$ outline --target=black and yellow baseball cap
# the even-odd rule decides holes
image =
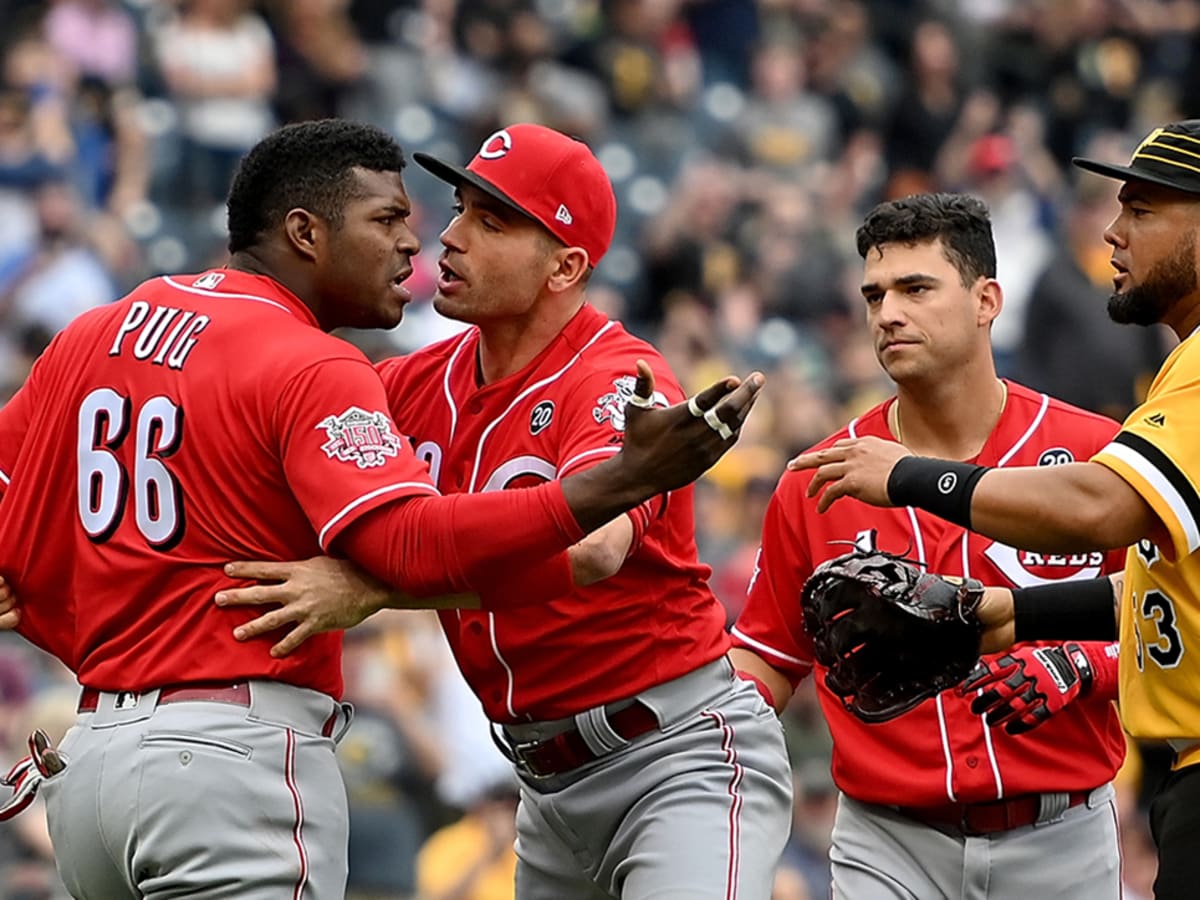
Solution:
[[[1172,123],[1155,129],[1137,146],[1127,167],[1079,157],[1072,158],[1073,164],[1085,170],[1124,181],[1137,179],[1165,186],[1189,193],[1200,194],[1200,118]]]

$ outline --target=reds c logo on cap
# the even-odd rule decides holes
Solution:
[[[512,139],[507,130],[502,129],[495,132],[484,141],[478,153],[479,157],[489,160],[503,158],[512,148]]]

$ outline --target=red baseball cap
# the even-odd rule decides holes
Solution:
[[[536,221],[569,246],[577,246],[586,250],[591,266],[597,264],[610,246],[616,224],[616,200],[609,177],[585,143],[545,126],[525,123],[507,126],[488,137],[465,169],[420,152],[414,153],[416,162],[439,178],[455,186],[467,183]]]

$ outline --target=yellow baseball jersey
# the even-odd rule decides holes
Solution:
[[[1153,381],[1144,404],[1132,413],[1113,440],[1092,458],[1125,479],[1153,508],[1165,527],[1129,549],[1120,625],[1120,709],[1125,728],[1135,737],[1170,740],[1178,751],[1200,741],[1200,553],[1200,415],[1200,336],[1194,334],[1174,349]],[[1198,761],[1191,752],[1179,762]]]

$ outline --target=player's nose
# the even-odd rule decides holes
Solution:
[[[464,251],[462,220],[463,216],[459,215],[450,221],[440,234],[439,239],[442,245],[447,248],[462,252]]]
[[[879,302],[873,306],[877,324],[893,324],[905,322],[904,304],[897,292],[889,290],[885,292]]]
[[[412,228],[405,227],[402,231],[397,240],[397,249],[403,254],[410,256],[415,256],[422,250],[422,244],[420,238]]]

